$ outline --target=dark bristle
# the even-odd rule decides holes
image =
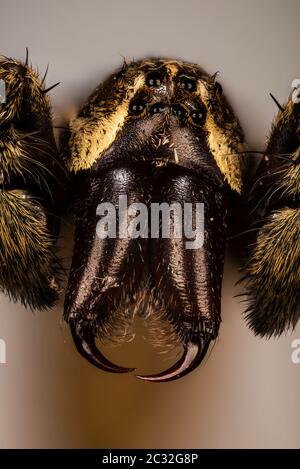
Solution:
[[[60,83],[61,82],[57,82],[57,83],[48,88],[44,90],[43,89],[43,94],[45,94],[49,92],[59,85]]]
[[[25,66],[28,66],[29,56],[29,51],[27,46],[26,48],[26,53],[25,62]]]
[[[270,96],[275,103],[279,110],[282,112],[284,111],[284,109],[280,104],[276,98],[274,97],[272,93],[269,93]]]

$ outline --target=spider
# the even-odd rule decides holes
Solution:
[[[250,186],[248,182],[247,152],[243,132],[214,75],[210,76],[196,65],[176,60],[149,59],[126,64],[97,88],[70,125],[70,130],[64,138],[64,159],[73,187],[71,204],[76,223],[74,251],[65,300],[65,319],[69,323],[76,348],[90,362],[102,370],[118,373],[130,372],[134,369],[117,366],[109,361],[96,346],[96,338],[122,340],[131,339],[134,318],[137,314],[152,324],[156,343],[182,344],[183,355],[170,369],[153,376],[137,376],[142,380],[160,382],[178,379],[196,368],[202,361],[211,343],[218,335],[221,319],[221,292],[225,247],[236,206],[244,199],[250,222],[254,220],[257,224],[246,267],[246,292],[248,300],[248,321],[256,333],[264,335],[279,334],[287,327],[296,323],[299,294],[299,183],[299,106],[289,103],[276,120],[266,151]],[[28,65],[5,60],[15,66],[0,68],[0,76],[7,84],[7,102],[0,107],[11,117],[1,120],[1,146],[7,137],[13,152],[5,159],[1,150],[1,167],[5,177],[0,190],[0,210],[8,222],[1,224],[0,237],[3,254],[11,260],[1,263],[0,280],[2,287],[12,297],[34,308],[51,307],[56,298],[61,269],[54,251],[58,231],[56,222],[67,195],[60,187],[66,185],[62,162],[54,144],[48,100],[45,96],[44,79],[39,81]],[[139,235],[112,236],[98,229],[111,207],[115,210],[108,220],[120,226],[124,220],[120,204],[122,196],[134,211],[126,212],[125,222],[144,207],[169,205],[181,209],[170,213],[168,237],[162,235],[163,218],[161,213],[157,232],[153,233],[149,223],[151,210],[139,220]],[[197,228],[198,203],[204,205],[204,228],[201,248],[188,249],[189,236],[185,233],[179,238],[175,234],[186,204],[192,207],[188,219],[192,228]],[[15,201],[8,208],[7,193],[20,189],[30,194],[30,210],[23,215]],[[21,157],[16,159],[17,143],[6,130],[12,126],[22,143]],[[13,101],[13,82],[21,82],[15,92],[19,101]],[[12,249],[10,242],[14,238],[19,242],[17,251]],[[16,219],[13,231],[6,231],[12,220]],[[31,257],[32,248],[35,258],[24,261],[24,253]],[[35,273],[33,278],[23,275],[26,270]],[[24,226],[30,231],[23,238]],[[16,160],[22,169],[17,171]],[[285,247],[289,255],[281,253]]]
[[[168,324],[163,339],[174,343],[179,339],[183,346],[183,354],[176,364],[166,371],[153,376],[137,376],[141,379],[151,381],[169,381],[183,376],[198,366],[207,352],[210,342],[217,338],[220,322],[220,307],[224,254],[227,233],[226,218],[235,194],[236,198],[242,192],[245,143],[243,133],[214,76],[210,76],[196,65],[180,61],[156,59],[124,64],[122,69],[97,88],[72,122],[66,158],[69,171],[74,175],[73,183],[76,188],[74,207],[76,222],[74,253],[65,301],[65,318],[70,325],[76,347],[85,358],[101,369],[118,373],[128,372],[133,369],[116,366],[105,358],[95,344],[95,337],[104,338],[124,334],[136,314],[149,318],[160,318]],[[108,201],[117,206],[120,195],[127,196],[128,203],[167,204],[203,203],[205,212],[204,244],[202,249],[187,249],[185,235],[180,239],[172,235],[168,237],[98,237],[96,212],[99,205]],[[170,222],[174,229],[178,218],[175,213]],[[195,208],[190,218],[195,222]],[[156,335],[162,327],[156,327]]]

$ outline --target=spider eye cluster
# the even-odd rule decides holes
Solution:
[[[198,125],[203,123],[205,119],[205,112],[203,109],[200,109],[192,111],[191,116],[191,120],[192,118],[193,123]]]
[[[150,113],[151,115],[163,112],[166,108],[166,106],[165,104],[160,102],[161,103],[155,103],[150,109]]]
[[[159,87],[162,83],[162,79],[161,75],[157,72],[151,72],[147,74],[146,79],[146,85],[150,87]]]
[[[134,117],[151,116],[165,112],[170,113],[177,117],[181,124],[189,124],[195,126],[201,126],[205,122],[206,116],[206,112],[204,106],[199,102],[199,98],[196,94],[197,88],[197,78],[182,74],[176,76],[172,78],[168,75],[166,71],[160,70],[148,71],[145,75],[145,86],[132,101],[129,106],[129,114]]]
[[[129,108],[130,112],[134,115],[140,115],[144,110],[146,106],[144,102],[140,101],[135,101],[131,103]]]
[[[180,78],[179,76],[178,83],[180,88],[188,92],[192,92],[196,91],[197,85],[196,79],[185,76],[181,76]]]
[[[176,105],[172,106],[172,113],[181,121],[187,122],[188,121],[195,125],[200,126],[204,124],[206,117],[206,113],[204,108],[194,107],[190,109],[186,109],[183,105]]]
[[[174,115],[181,119],[185,119],[187,114],[186,110],[183,106],[179,105],[175,105],[172,107],[172,111]]]

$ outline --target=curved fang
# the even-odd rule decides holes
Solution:
[[[136,370],[133,368],[120,367],[114,364],[107,359],[102,354],[98,349],[95,343],[95,338],[89,330],[82,328],[82,326],[77,324],[71,323],[70,326],[73,339],[75,345],[80,354],[90,362],[90,363],[104,371],[115,373],[124,373]]]
[[[197,341],[189,341],[184,347],[184,352],[181,358],[172,367],[165,371],[158,374],[149,376],[145,376],[137,375],[136,377],[140,379],[145,381],[158,382],[165,382],[175,380],[180,378],[194,370],[202,361],[208,349],[210,343],[210,339],[200,339]]]

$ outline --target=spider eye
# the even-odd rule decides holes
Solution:
[[[174,115],[181,119],[184,119],[186,115],[186,111],[183,107],[179,105],[176,105],[172,107],[172,111]]]
[[[200,110],[196,110],[192,111],[191,116],[191,118],[194,124],[198,125],[203,123],[205,120],[205,116],[206,118],[205,111],[202,109],[198,109]]]
[[[157,103],[153,105],[150,110],[150,114],[155,114],[160,113],[164,111],[166,106],[165,105],[164,103]]]
[[[186,91],[191,92],[195,91],[197,85],[196,80],[188,77],[182,76],[179,81],[180,85],[180,87]]]
[[[146,82],[147,86],[152,87],[158,87],[160,86],[162,82],[161,75],[157,72],[151,72],[147,74],[146,78]]]
[[[144,110],[145,109],[145,105],[144,103],[140,101],[136,101],[136,102],[131,103],[129,109],[132,114],[137,115],[141,114]]]

